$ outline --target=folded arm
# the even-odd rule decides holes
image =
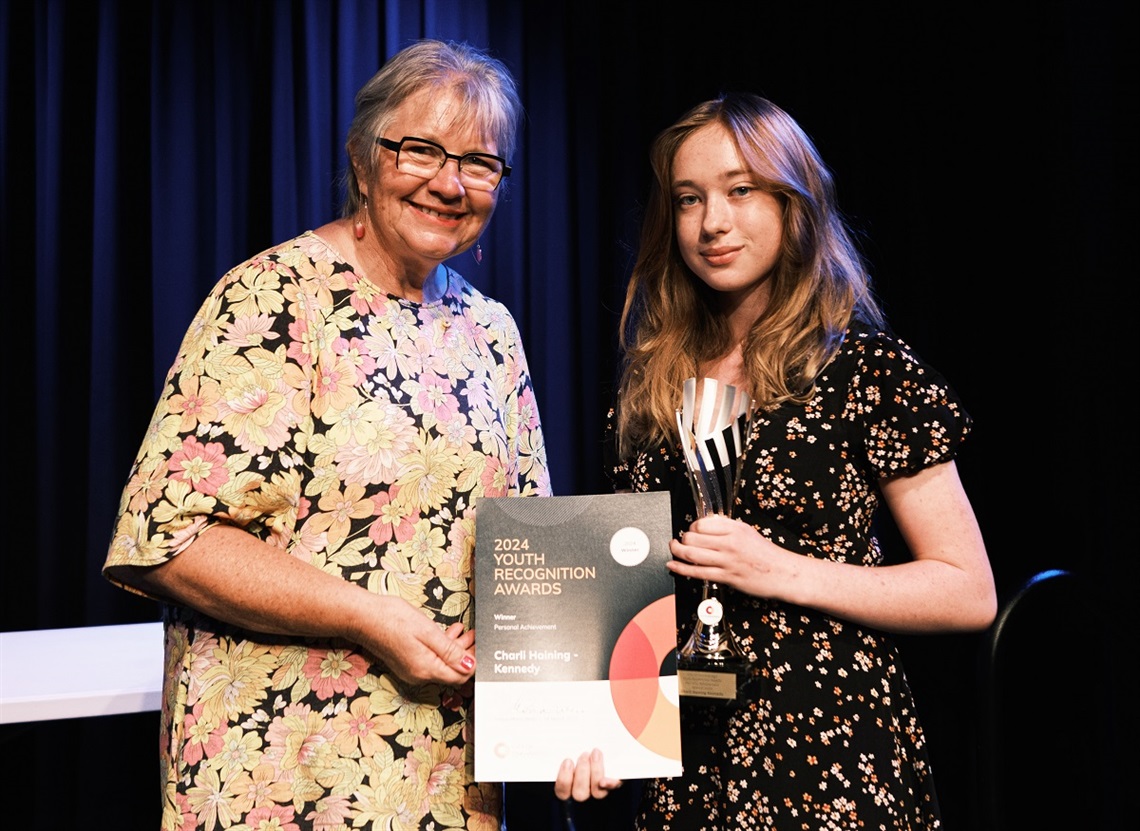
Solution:
[[[474,634],[457,623],[445,630],[402,598],[376,594],[316,567],[233,526],[219,525],[204,531],[186,550],[159,566],[109,566],[108,576],[145,592],[194,609],[222,621],[255,631],[271,634],[340,638],[359,644],[390,667],[399,677],[410,683],[461,684],[470,678],[474,670]]]
[[[717,582],[756,596],[769,597],[812,608],[854,622],[894,632],[923,633],[982,630],[990,624],[996,615],[997,597],[992,573],[982,535],[952,460],[915,473],[886,480],[880,485],[885,501],[912,556],[904,563],[873,567],[809,557],[783,549],[745,523],[718,516],[703,517],[670,546],[675,559],[667,565],[673,572],[690,577]]]

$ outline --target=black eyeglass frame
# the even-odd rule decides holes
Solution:
[[[480,152],[473,152],[462,154],[452,154],[437,142],[415,136],[404,136],[398,142],[378,135],[374,141],[380,146],[397,154],[397,168],[399,168],[399,154],[405,142],[411,141],[429,145],[438,148],[444,155],[439,167],[440,171],[449,159],[454,159],[462,173],[462,163],[464,159],[475,157],[494,159],[502,165],[500,177],[495,183],[492,191],[496,189],[503,179],[510,175],[512,168],[503,157],[488,153]]]

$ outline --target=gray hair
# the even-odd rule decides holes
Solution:
[[[361,199],[357,170],[370,179],[376,168],[375,138],[385,130],[394,118],[396,110],[410,97],[426,89],[444,90],[458,94],[464,116],[482,126],[484,133],[495,141],[498,154],[509,160],[514,149],[522,114],[522,106],[514,77],[505,64],[479,48],[461,42],[426,39],[415,42],[396,53],[356,94],[354,117],[347,134],[345,148],[350,161],[345,174],[345,197],[341,216],[352,216],[359,210]]]

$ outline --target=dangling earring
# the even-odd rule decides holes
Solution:
[[[482,253],[481,244],[477,242],[473,254],[475,260],[477,264],[481,264],[482,260]]]
[[[357,240],[363,239],[365,232],[365,226],[364,217],[366,214],[368,201],[367,196],[363,196],[361,213],[357,217],[354,222],[354,233]]]

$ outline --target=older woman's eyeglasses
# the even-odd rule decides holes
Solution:
[[[456,160],[461,180],[466,187],[477,190],[494,191],[505,176],[509,176],[511,169],[501,157],[492,154],[482,153],[453,154],[437,143],[419,137],[405,136],[399,142],[379,136],[375,142],[385,149],[396,152],[396,166],[399,171],[427,179],[435,177],[450,158]]]

